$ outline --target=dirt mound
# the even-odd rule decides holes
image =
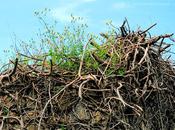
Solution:
[[[80,59],[76,63],[75,58],[68,58],[80,67],[76,70],[68,70],[60,68],[58,64],[53,64],[51,59],[49,65],[45,64],[45,60],[42,60],[43,64],[37,64],[27,65],[17,59],[15,62],[10,62],[15,66],[11,69],[4,70],[1,74],[0,79],[1,83],[0,88],[0,129],[27,129],[32,130],[36,129],[69,130],[133,130],[173,130],[175,126],[175,70],[170,62],[162,58],[162,54],[171,45],[164,43],[164,39],[171,37],[173,35],[163,35],[152,37],[148,32],[154,25],[144,31],[139,30],[134,32],[127,27],[127,22],[126,20],[120,28],[120,33],[113,36],[105,34],[100,35],[106,39],[105,43],[98,45],[96,43],[93,39],[90,39],[87,45],[91,45],[93,49],[87,53],[83,52]],[[86,60],[91,60],[91,64],[97,63],[98,67],[88,67]]]

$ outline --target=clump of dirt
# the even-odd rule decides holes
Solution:
[[[164,39],[172,37],[172,34],[168,34],[152,37],[148,32],[154,25],[143,31],[139,30],[135,31],[130,31],[130,29],[127,25],[127,21],[126,20],[120,28],[120,33],[112,37],[105,34],[101,34],[107,41],[97,47],[93,39],[90,39],[88,43],[95,47],[89,54],[89,56],[93,61],[98,63],[98,67],[89,69],[86,66],[86,60],[85,62],[86,53],[83,53],[79,62],[74,64],[79,64],[79,69],[74,71],[69,71],[65,69],[61,69],[58,64],[53,64],[51,59],[50,62],[50,66],[43,64],[33,64],[27,65],[17,59],[8,64],[14,64],[13,69],[8,69],[3,71],[0,76],[1,85],[0,86],[0,129],[17,129],[38,130],[42,129],[63,130],[138,130],[142,129],[145,130],[173,130],[175,126],[175,70],[171,62],[162,58],[162,55],[171,44],[164,43]],[[102,58],[98,55],[99,50],[105,50],[106,55]],[[43,58],[43,63],[45,62]]]

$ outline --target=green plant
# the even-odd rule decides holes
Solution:
[[[125,68],[122,67],[118,69],[117,74],[120,76],[124,76],[125,72]]]
[[[65,124],[61,124],[61,130],[66,130],[65,126],[63,125]]]
[[[83,53],[85,51],[83,58],[83,66],[85,70],[96,70],[104,65],[103,63],[98,61],[97,58],[105,62],[111,62],[109,67],[106,68],[106,73],[113,73],[115,70],[110,71],[110,68],[115,68],[115,66],[120,60],[122,54],[119,50],[123,47],[120,43],[118,49],[112,48],[115,43],[115,29],[110,20],[107,24],[108,26],[108,31],[100,35],[103,37],[100,37],[91,33],[87,33],[88,31],[88,27],[86,23],[81,22],[83,19],[80,17],[76,17],[71,14],[71,21],[63,29],[63,31],[57,32],[57,20],[52,24],[47,18],[47,13],[51,10],[47,9],[42,10],[44,11],[35,12],[35,14],[38,18],[40,22],[43,26],[43,32],[38,34],[39,38],[40,38],[38,42],[33,39],[31,39],[28,44],[26,43],[21,46],[23,48],[22,51],[18,48],[18,58],[24,61],[25,65],[30,64],[35,62],[31,59],[44,59],[48,66],[50,63],[50,58],[52,61],[52,63],[57,65],[62,69],[78,71]],[[37,63],[39,65],[43,65],[43,61],[38,60]],[[24,55],[31,55],[27,57],[22,57],[21,53],[26,54]],[[84,47],[86,43],[88,43],[86,47]],[[37,42],[40,45],[36,45]],[[91,39],[91,41],[88,40]]]
[[[88,38],[87,33],[86,35],[87,24],[83,23],[79,24],[81,23],[77,22],[83,19],[80,17],[74,17],[72,14],[71,17],[72,19],[70,24],[64,27],[63,31],[62,32],[58,32],[55,30],[56,26],[49,26],[49,24],[47,24],[42,16],[40,16],[40,13],[36,13],[41,23],[42,22],[44,24],[45,28],[46,31],[42,34],[43,40],[47,45],[48,47],[48,57],[53,60],[53,64],[58,64],[61,68],[68,69],[72,69],[74,70],[78,68],[79,66],[79,61],[83,51],[83,47],[86,42],[87,42]]]
[[[7,114],[8,116],[9,111],[8,107],[4,106],[2,109],[2,114],[6,116]]]

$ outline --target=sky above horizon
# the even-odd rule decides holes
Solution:
[[[105,21],[112,20],[114,25],[117,26],[121,25],[124,19],[127,18],[129,22],[131,27],[136,28],[140,26],[143,30],[147,28],[157,22],[157,26],[153,28],[151,32],[158,35],[168,33],[175,33],[175,26],[172,25],[175,23],[175,0],[155,0],[157,1],[149,0],[107,0],[109,1],[103,0],[52,0],[48,1],[38,0],[29,0],[31,1],[17,0],[13,1],[11,0],[1,1],[0,8],[0,18],[1,16],[0,25],[0,59],[5,60],[6,55],[3,51],[7,49],[9,50],[12,48],[9,46],[16,44],[18,45],[20,41],[27,41],[34,37],[35,38],[38,31],[41,26],[38,20],[34,15],[34,12],[42,10],[46,8],[52,9],[49,18],[57,21],[62,26],[70,21],[70,15],[73,14],[73,15],[83,17],[85,22],[89,25],[89,31],[92,32],[99,33],[105,30]]]

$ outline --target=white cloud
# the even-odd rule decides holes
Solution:
[[[88,2],[95,2],[97,0],[83,0],[81,1]]]
[[[122,9],[129,8],[130,7],[129,3],[123,2],[116,2],[118,3],[114,3],[113,6],[114,9]]]
[[[159,2],[152,1],[148,2],[144,2],[140,1],[141,2],[117,2],[112,5],[113,7],[113,9],[118,10],[132,8],[141,7],[146,6],[144,7],[149,6],[156,6],[154,7],[159,6],[167,6],[174,5],[174,3],[169,1]]]
[[[70,22],[71,18],[71,14],[76,17],[76,16],[83,17],[84,21],[83,19],[84,23],[86,21],[88,21],[88,13],[91,11],[88,9],[82,9],[80,10],[79,6],[80,8],[83,4],[93,2],[97,1],[95,0],[74,0],[74,2],[71,2],[71,0],[66,1],[68,2],[63,1],[65,2],[62,1],[62,4],[55,8],[51,10],[51,14],[53,18],[62,22]]]
[[[168,6],[173,4],[173,3],[168,1],[166,2],[158,2],[153,1],[149,2],[143,2],[133,3],[134,6]]]
[[[73,13],[74,13],[74,8],[76,8],[72,5],[68,5],[66,6],[60,7],[53,9],[52,9],[51,13],[52,17],[62,22],[69,22],[70,20],[70,14]]]

